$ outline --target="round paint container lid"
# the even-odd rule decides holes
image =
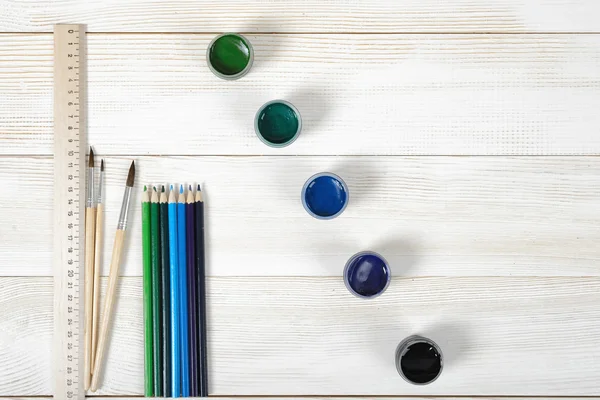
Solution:
[[[255,132],[259,139],[268,146],[278,148],[285,147],[293,143],[298,137],[302,129],[302,121],[301,116],[297,108],[290,102],[283,100],[272,100],[260,107],[255,116],[254,125]]]
[[[315,218],[325,220],[334,218],[338,216],[344,211],[348,204],[349,200],[349,193],[347,185],[338,175],[332,173],[324,172],[312,176],[307,180],[302,189],[301,194],[301,201],[306,211]]]
[[[369,251],[363,251],[352,256],[346,263],[343,274],[346,287],[351,293],[360,298],[369,299],[374,298],[382,294],[387,288],[391,280],[391,271],[389,265],[383,256],[375,252]]]
[[[443,367],[443,356],[440,348],[435,342],[422,336],[414,335],[403,340],[398,346],[396,352],[396,367],[398,372],[407,382],[417,385],[425,385],[434,382],[441,374]]]
[[[248,39],[239,34],[233,33],[224,33],[214,38],[208,46],[206,58],[209,68],[217,77],[227,80],[235,80],[240,78],[248,73],[253,63],[254,55],[253,48]]]

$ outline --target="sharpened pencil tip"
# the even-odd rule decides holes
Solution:
[[[170,189],[172,192],[174,188],[173,185],[170,185]]]
[[[90,146],[90,153],[88,163],[88,167],[93,168],[94,166],[94,154],[92,146]]]
[[[182,183],[180,186],[180,194],[183,194],[184,193],[184,189]]]
[[[147,187],[145,184],[143,190],[144,192],[147,191]]]
[[[132,162],[129,171],[126,183],[127,186],[132,187],[133,187],[134,183],[135,175],[135,164],[133,160]]]
[[[165,191],[165,186],[163,185],[162,184],[161,191],[162,192],[164,193]]]
[[[189,185],[189,190],[190,192],[194,189],[192,189],[192,185]]]
[[[153,186],[153,191],[156,192],[157,192],[156,188],[157,187]]]
[[[201,191],[201,186],[202,185],[198,184],[197,189],[199,191]]]
[[[104,171],[104,159],[101,159],[101,168],[100,166],[101,171]]]

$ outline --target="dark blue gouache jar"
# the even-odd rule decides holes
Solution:
[[[302,203],[306,211],[312,216],[318,219],[333,219],[342,213],[348,204],[349,198],[349,193],[348,188],[344,181],[338,176],[332,173],[324,172],[312,176],[307,180],[302,189],[301,196]]]
[[[363,251],[352,256],[348,261],[344,269],[344,281],[347,288],[351,293],[361,298],[373,298],[382,294],[387,288],[391,279],[391,273],[389,265],[385,259],[380,254],[369,251]]]

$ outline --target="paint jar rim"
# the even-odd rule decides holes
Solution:
[[[255,133],[260,140],[265,144],[270,147],[277,148],[282,148],[291,145],[297,139],[301,132],[302,128],[302,118],[300,113],[294,105],[288,101],[279,99],[269,101],[261,106],[258,110],[255,115],[254,122],[254,127]],[[283,143],[273,143],[264,138],[260,132],[258,125],[259,119],[262,112],[269,106],[276,103],[283,104],[289,107],[295,114],[297,118],[298,122],[298,127],[294,136],[287,141]]]
[[[343,273],[344,281],[345,285],[349,292],[358,298],[368,300],[373,299],[379,296],[385,292],[389,286],[391,281],[391,269],[389,264],[387,260],[380,254],[376,252],[366,250],[368,251],[362,251],[355,254],[349,258],[345,265]],[[358,293],[353,289],[349,281],[348,276],[348,271],[352,263],[358,258],[366,255],[371,255],[376,257],[382,260],[386,267],[387,271],[387,281],[384,287],[376,294],[369,296],[365,296]]]
[[[444,358],[440,347],[432,340],[423,336],[417,335],[413,335],[406,338],[399,343],[396,349],[395,360],[397,372],[407,382],[414,385],[422,386],[430,384],[437,380],[442,373],[444,365]],[[403,372],[401,364],[402,358],[406,353],[410,346],[419,343],[426,343],[435,348],[439,355],[440,359],[440,368],[436,376],[430,381],[421,383],[410,380]]]
[[[253,47],[250,41],[244,36],[238,33],[231,32],[227,32],[218,35],[212,39],[207,48],[206,57],[206,61],[209,68],[214,75],[224,80],[236,80],[241,78],[247,74],[250,70],[253,64],[254,56],[254,52]],[[245,68],[237,74],[229,75],[224,74],[214,68],[211,62],[210,57],[210,53],[213,46],[219,39],[225,36],[230,36],[228,35],[236,36],[242,39],[243,42],[247,45],[249,52],[249,59],[247,64]]]
[[[348,188],[344,180],[336,174],[329,172],[322,172],[313,175],[309,178],[307,180],[304,184],[301,191],[301,198],[302,204],[307,213],[313,217],[317,219],[324,220],[329,220],[335,218],[344,212],[349,202],[350,194]],[[322,216],[317,214],[312,211],[306,202],[306,191],[308,187],[313,181],[322,176],[330,177],[338,181],[342,186],[346,194],[346,200],[344,204],[340,210],[336,213],[329,216]]]

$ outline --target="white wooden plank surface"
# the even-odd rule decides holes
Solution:
[[[19,395],[17,396],[44,395],[51,395],[52,353],[53,312],[52,307],[52,278],[20,278],[0,277],[0,396]],[[1,265],[0,272],[5,267]]]
[[[291,397],[281,397],[281,398],[269,396],[268,397],[252,396],[245,397],[241,396],[236,396],[232,397],[218,397],[224,400],[242,400],[246,399],[251,400],[285,400]],[[464,396],[457,397],[447,396],[443,396],[443,400],[504,400],[506,397],[500,397],[478,396],[474,397]],[[440,396],[421,396],[417,397],[395,396],[377,397],[383,400],[429,400],[440,399]],[[114,396],[94,396],[94,400],[118,400],[145,399],[145,396],[128,396],[124,397]],[[293,396],[292,399],[303,400],[337,400],[348,399],[348,397],[333,397],[329,396],[325,397],[305,397]],[[0,397],[0,400],[37,400],[47,398],[50,400],[51,396],[21,397],[12,397]],[[560,397],[561,400],[598,400],[600,397],[593,397],[588,396],[584,397]],[[531,399],[531,397],[511,397],[511,400],[524,400]],[[355,399],[360,400],[372,399],[372,397],[351,396]]]
[[[185,154],[254,155],[258,154],[349,155],[543,155],[600,154],[600,114],[596,111],[600,100],[600,35],[249,35],[257,51],[252,73],[237,82],[225,82],[213,76],[206,66],[205,53],[211,34],[131,35],[89,35],[89,140],[108,154]],[[0,154],[51,154],[51,35],[1,35],[0,86],[4,92],[0,99]],[[295,103],[303,115],[304,131],[298,141],[284,149],[269,149],[254,136],[253,125],[254,112],[267,100],[285,98]]]
[[[367,249],[379,250],[390,261],[395,276],[469,275],[534,276],[600,275],[600,159],[595,157],[466,157],[137,157],[136,187],[122,275],[141,276],[140,191],[144,184],[164,182],[168,179],[204,183],[207,200],[208,274],[215,276],[235,275],[339,276],[347,259],[355,252]],[[5,188],[0,191],[0,204],[11,205],[0,208],[0,242],[3,250],[0,254],[3,275],[51,275],[52,160],[45,158],[4,158],[0,159],[0,180]],[[300,200],[300,189],[307,178],[323,170],[334,171],[347,181],[350,191],[350,204],[342,216],[330,221],[315,220],[303,210]],[[106,161],[106,224],[104,244],[113,242],[129,159],[109,157]],[[108,275],[111,247],[104,245],[104,274]],[[96,154],[102,157],[102,148],[96,147]]]
[[[523,278],[515,277],[394,279],[386,293],[374,301],[363,301],[349,294],[340,278],[299,278],[223,277],[208,279],[210,393],[216,395],[488,395],[496,393],[507,395],[571,396],[596,395],[599,391],[600,357],[598,325],[600,321],[600,278]],[[50,391],[50,372],[51,300],[51,278],[0,278],[0,302],[3,312],[0,322],[0,334],[9,336],[0,345],[4,367],[0,371],[0,395],[47,395]],[[141,395],[143,390],[142,301],[141,278],[121,278],[104,386],[100,395]],[[394,348],[404,337],[415,333],[427,335],[439,343],[445,356],[445,368],[439,380],[426,387],[411,386],[397,375],[394,364]]]
[[[254,32],[480,32],[599,32],[600,28],[596,17],[600,12],[598,2],[591,0],[498,0],[491,2],[483,0],[453,0],[441,2],[434,0],[377,0],[366,2],[355,0],[326,0],[278,1],[260,0],[249,2],[238,0],[219,2],[212,0],[132,0],[121,2],[102,0],[91,2],[83,0],[65,0],[49,2],[41,2],[33,0],[0,0],[0,31],[52,31],[52,23],[86,23],[90,31],[195,32],[249,31]]]
[[[507,397],[500,397],[478,396],[474,397],[464,396],[457,397],[449,396],[443,396],[443,400],[505,400]],[[219,397],[219,399],[226,400],[242,400],[246,399],[251,400],[285,400],[291,397],[267,397],[253,396],[251,397],[235,396],[233,397]],[[439,399],[439,396],[416,397],[412,396],[395,396],[397,397],[390,396],[388,397],[377,397],[378,399],[385,400],[430,400]],[[348,399],[348,397],[333,397],[329,396],[325,397],[303,397],[295,396],[292,398],[299,400],[337,400]],[[128,397],[103,396],[94,397],[95,400],[119,400],[144,399],[144,397],[126,396]],[[600,397],[593,397],[587,396],[585,397],[561,397],[560,400],[595,400],[600,399]],[[352,396],[353,399],[362,400],[370,400],[373,398],[369,396],[362,397],[360,396]],[[531,397],[511,397],[510,400],[522,400],[531,399]]]

